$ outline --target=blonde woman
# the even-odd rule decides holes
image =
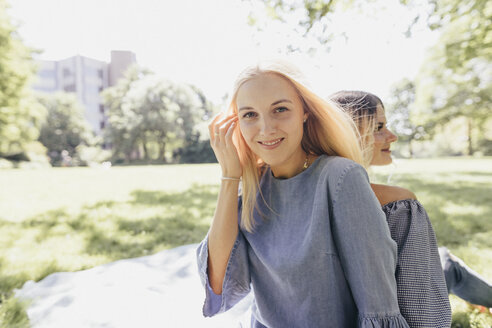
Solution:
[[[252,327],[408,327],[398,308],[394,271],[396,266],[396,245],[390,236],[383,212],[371,189],[364,169],[356,129],[351,119],[336,106],[318,97],[302,84],[296,70],[284,64],[275,62],[258,65],[247,69],[238,77],[227,113],[218,115],[209,126],[212,146],[222,170],[222,178],[216,209],[209,233],[198,247],[197,256],[201,279],[205,287],[206,297],[203,312],[206,317],[229,310],[253,289]]]
[[[400,187],[377,184],[371,184],[385,214],[392,236],[398,247],[398,259],[395,273],[400,311],[407,321],[410,327],[451,327],[451,312],[445,278],[441,266],[435,233],[425,210],[416,198],[415,194],[408,190]],[[386,126],[385,110],[382,101],[376,96],[370,93],[361,91],[340,91],[329,97],[337,103],[352,116],[358,127],[361,137],[361,145],[364,150],[366,167],[373,165],[389,165],[392,161],[390,146],[398,139]]]

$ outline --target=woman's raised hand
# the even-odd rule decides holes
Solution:
[[[232,140],[233,133],[238,121],[237,113],[226,116],[224,113],[220,113],[215,116],[209,125],[210,143],[217,159],[222,169],[222,173],[223,177],[238,178],[242,177],[242,169],[237,150]]]

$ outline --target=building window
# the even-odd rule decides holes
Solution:
[[[64,91],[69,92],[73,92],[77,91],[75,89],[75,84],[72,84],[64,86]]]
[[[69,69],[65,67],[64,69],[63,67],[63,77],[65,78],[71,76],[71,73]]]
[[[105,127],[105,122],[104,121],[100,121],[100,128],[102,131]]]
[[[103,91],[103,89],[104,89],[101,85],[98,90],[99,90],[99,93]]]
[[[104,114],[105,110],[104,105],[100,104],[99,105],[99,110],[101,114]]]
[[[102,69],[98,69],[97,72],[100,79],[103,79],[103,70]]]

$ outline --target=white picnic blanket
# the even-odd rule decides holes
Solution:
[[[27,281],[21,289],[16,291],[16,296],[31,301],[27,312],[33,328],[57,328],[102,327],[107,328],[146,327],[208,327],[213,328],[246,326],[250,319],[250,311],[251,295],[228,312],[212,318],[204,318],[201,311],[205,293],[199,279],[195,257],[196,243],[160,252],[156,254],[138,258],[121,260],[78,272],[62,272],[51,274],[39,282]]]

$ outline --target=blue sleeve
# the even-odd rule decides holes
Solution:
[[[398,305],[395,275],[397,250],[395,242],[391,238],[387,223],[379,203],[370,186],[366,171],[359,165],[353,165],[346,168],[339,180],[333,201],[333,217],[332,222],[334,238],[341,264],[359,312],[358,327],[375,327],[408,328],[408,325],[400,313]]]
[[[203,310],[203,316],[210,317],[226,311],[230,309],[248,294],[250,290],[250,278],[247,246],[247,242],[242,232],[239,230],[238,235],[231,251],[228,262],[222,288],[222,295],[215,294],[211,288],[208,277],[208,235],[199,245],[197,249],[197,259],[200,278],[205,289],[206,295]]]

